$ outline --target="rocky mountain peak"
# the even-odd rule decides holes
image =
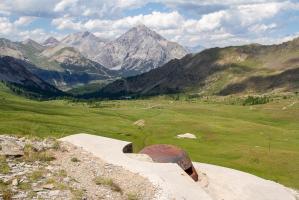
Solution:
[[[165,40],[162,36],[157,33],[146,26],[142,24],[139,25],[130,29],[125,33],[118,38],[117,40],[122,41],[120,40],[125,40],[132,41],[132,42],[136,41],[140,39],[142,40],[145,38],[152,38],[155,40]]]
[[[95,37],[97,37],[91,33],[87,31],[86,31],[81,33],[83,38],[86,37],[90,36]]]
[[[43,46],[39,43],[29,38],[22,42],[22,44],[31,47],[29,48],[34,48],[35,50],[40,52],[40,51],[44,50],[45,47]]]
[[[29,38],[25,40],[21,43],[27,45],[29,44],[32,45],[41,45],[39,43]]]
[[[181,58],[187,54],[187,50],[185,48],[174,42],[170,42],[154,31],[142,24],[128,30],[128,31],[115,40],[106,44],[95,58],[96,61],[109,68],[116,69],[120,69],[124,72],[125,76],[135,75],[141,73],[146,72],[150,70],[161,66],[170,60],[176,58]]]
[[[132,29],[137,31],[138,32],[142,32],[153,33],[155,32],[148,27],[143,24],[140,24],[136,26],[131,29],[132,31]]]
[[[72,43],[83,42],[79,40],[89,40],[93,42],[100,42],[103,40],[99,38],[92,33],[87,31],[83,31],[85,32],[81,32],[73,33],[65,37],[61,42],[64,43],[70,43],[70,44]]]
[[[104,45],[106,41],[106,40],[99,38],[92,33],[87,31],[83,32],[79,32],[71,34],[67,36],[62,40],[60,44],[62,44],[66,46],[73,47],[79,51],[85,56],[91,59],[93,59],[98,53]]]
[[[60,43],[59,42],[56,38],[52,37],[49,37],[49,38],[45,40],[42,44],[45,46],[51,47],[56,45]]]

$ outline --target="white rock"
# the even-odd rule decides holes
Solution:
[[[60,192],[59,190],[54,190],[49,192],[49,196],[58,196]]]
[[[135,126],[141,127],[145,126],[145,120],[141,119],[136,121],[132,124],[135,125],[137,125]]]
[[[43,190],[44,189],[52,190],[54,187],[54,185],[53,184],[47,184],[43,186]]]
[[[198,138],[193,134],[189,133],[184,133],[186,134],[181,134],[177,135],[177,138],[183,138],[194,139]]]
[[[14,186],[17,186],[18,184],[18,179],[14,179],[12,182],[13,187]]]

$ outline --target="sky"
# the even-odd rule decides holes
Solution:
[[[70,33],[85,31],[89,31],[101,38],[111,40],[115,39],[129,29],[139,24],[143,24],[154,30],[169,40],[177,42],[185,46],[203,46],[207,48],[219,46],[239,45],[251,43],[271,44],[283,42],[299,36],[299,0],[0,0],[0,37],[8,38],[14,41],[21,41],[30,38],[40,42],[51,36],[61,39]]]

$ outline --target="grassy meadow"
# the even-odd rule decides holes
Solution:
[[[281,98],[266,104],[250,106],[232,105],[223,101],[199,100],[188,101],[184,100],[175,101],[165,97],[160,97],[144,100],[100,101],[92,104],[71,102],[63,100],[43,101],[35,101],[14,95],[4,86],[0,84],[0,134],[7,134],[26,135],[44,137],[61,137],[72,134],[81,133],[87,133],[110,137],[134,142],[135,151],[139,150],[146,145],[160,143],[166,143],[178,145],[186,150],[194,161],[209,163],[233,168],[251,173],[267,179],[271,179],[287,186],[299,189],[299,97],[293,96],[285,99]],[[197,136],[197,140],[185,139],[176,139],[177,134],[192,133]],[[141,127],[135,126],[134,122],[141,119],[145,120],[145,125]]]

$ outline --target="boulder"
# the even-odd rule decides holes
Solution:
[[[15,138],[11,137],[0,137],[0,147],[1,145],[0,151],[0,155],[9,156],[23,156],[24,154],[24,143],[23,143],[19,141]]]

